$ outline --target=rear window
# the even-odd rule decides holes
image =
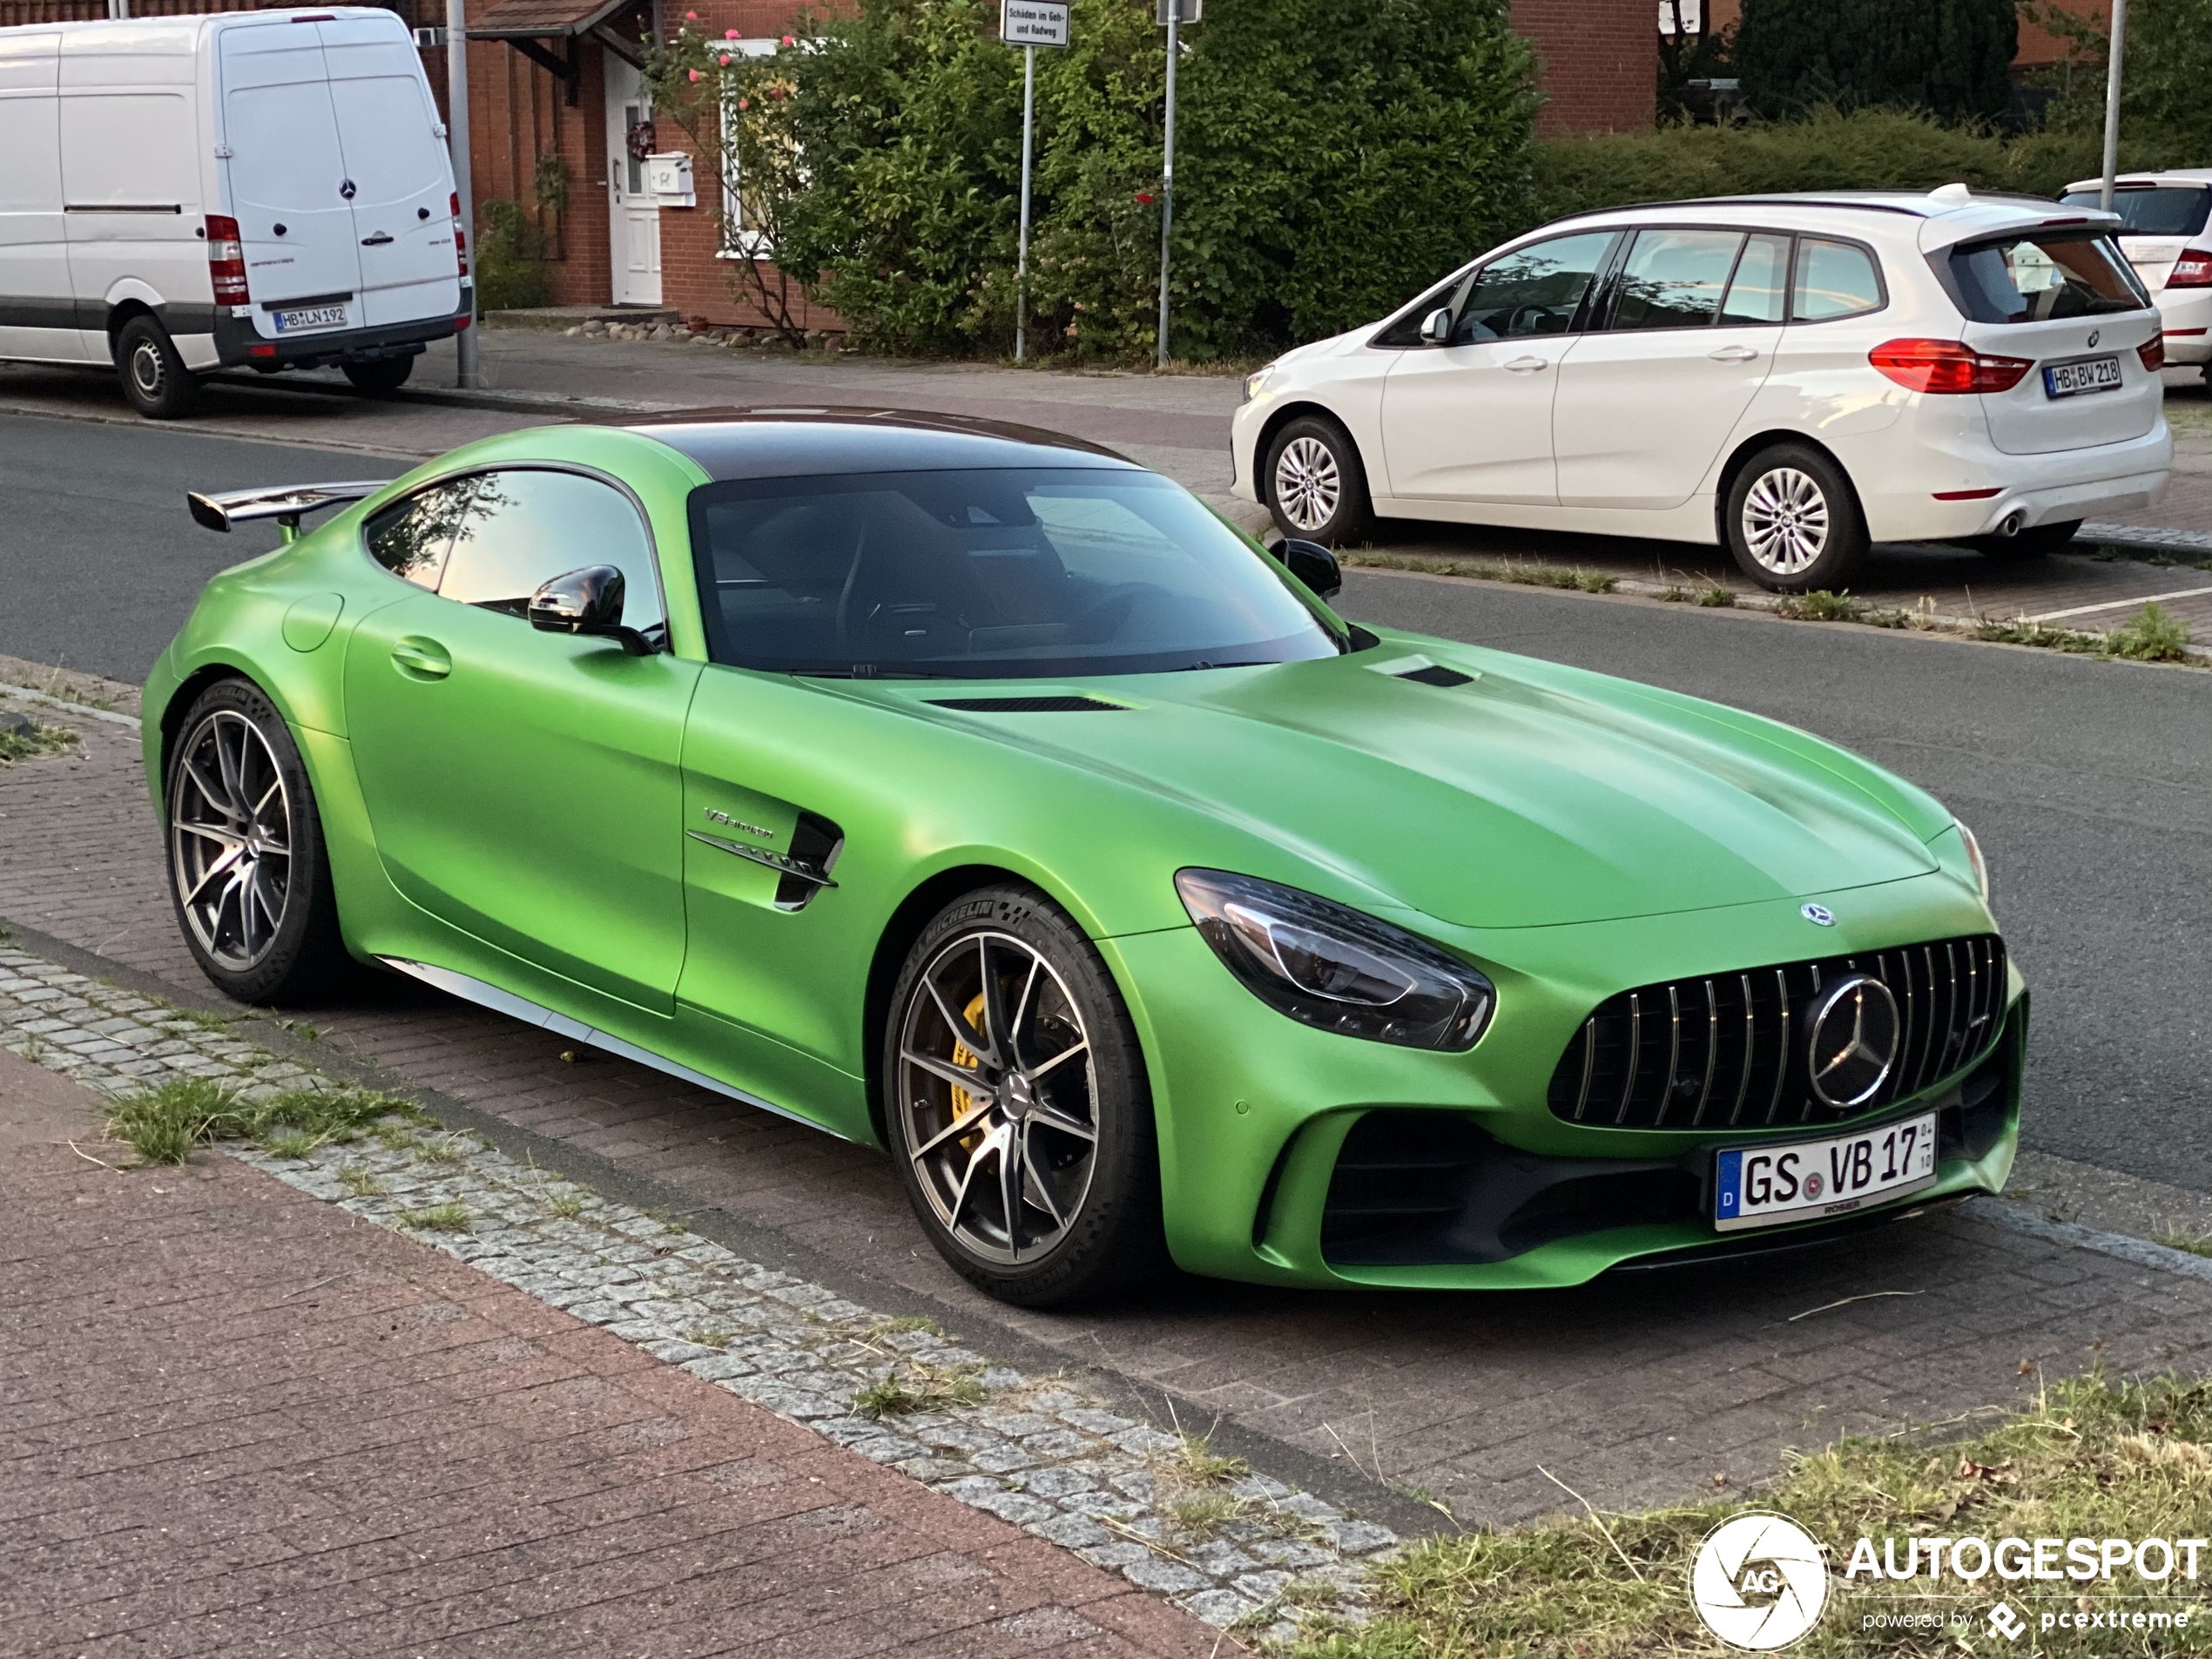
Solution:
[[[1987,324],[2020,324],[2137,310],[2151,304],[2109,236],[2037,233],[1981,242],[1955,249],[1947,261],[1956,296],[1968,320]]]
[[[1793,320],[1803,322],[1820,321],[1860,314],[1879,309],[1884,302],[1882,286],[1871,254],[1860,245],[1804,237],[1798,242],[1791,308]]]
[[[2121,187],[2115,189],[2113,210],[2121,218],[2121,234],[2150,237],[2193,237],[2202,232],[2212,212],[2212,185]],[[2068,206],[2098,209],[2101,206],[2101,192],[2096,190],[2070,192],[2060,199]]]

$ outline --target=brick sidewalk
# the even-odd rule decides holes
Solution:
[[[71,1148],[122,1162],[98,1136],[90,1092],[0,1051],[0,1160],[11,1200],[0,1217],[0,1652],[864,1655],[1212,1654],[1227,1647],[1219,1634],[1037,1538],[924,1488],[444,1256],[212,1154],[182,1170],[116,1173]]]

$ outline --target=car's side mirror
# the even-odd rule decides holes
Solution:
[[[641,633],[621,624],[626,583],[621,570],[610,565],[594,565],[567,572],[545,583],[531,596],[527,607],[528,621],[537,631],[615,638],[631,655],[651,655],[657,649]]]
[[[1453,314],[1449,307],[1440,307],[1431,312],[1424,320],[1419,330],[1420,336],[1424,341],[1433,344],[1444,344],[1449,341],[1453,327]]]
[[[1272,550],[1288,571],[1324,602],[1332,599],[1342,590],[1343,581],[1340,565],[1334,553],[1327,547],[1309,540],[1287,538]]]

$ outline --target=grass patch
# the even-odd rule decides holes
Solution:
[[[1183,1431],[1177,1434],[1177,1445],[1173,1450],[1161,1453],[1154,1461],[1160,1471],[1173,1479],[1195,1486],[1209,1486],[1244,1478],[1251,1473],[1248,1464],[1243,1460],[1213,1452],[1211,1436],[1198,1436]]]
[[[550,1212],[557,1218],[573,1219],[581,1215],[585,1206],[585,1201],[580,1194],[564,1194],[549,1200],[548,1206]]]
[[[1696,602],[1699,606],[1708,608],[1734,608],[1738,601],[1735,590],[1717,583],[1711,583],[1701,588],[1696,595]]]
[[[223,1012],[194,1008],[174,1008],[165,1017],[182,1022],[201,1029],[214,1031],[224,1031],[247,1016],[240,1013]]]
[[[1197,1542],[1211,1541],[1226,1524],[1244,1514],[1246,1506],[1239,1500],[1218,1490],[1189,1492],[1176,1498],[1170,1506],[1170,1515],[1179,1537]]]
[[[106,1127],[111,1138],[131,1144],[145,1165],[182,1164],[194,1147],[230,1140],[246,1140],[280,1157],[306,1157],[320,1145],[351,1143],[395,1116],[420,1118],[418,1109],[395,1097],[368,1089],[290,1089],[248,1103],[233,1085],[201,1077],[179,1077],[117,1097],[108,1107]]]
[[[347,1165],[335,1171],[335,1179],[352,1195],[358,1197],[382,1196],[389,1191],[388,1185],[370,1170],[360,1165]]]
[[[851,1399],[855,1412],[879,1420],[885,1416],[937,1411],[982,1403],[986,1393],[981,1380],[981,1366],[975,1364],[941,1366],[914,1359],[902,1366],[894,1366],[885,1378],[854,1393]]]
[[[1339,555],[1344,565],[1407,570],[1594,593],[1614,591],[1618,579],[1609,573],[1530,563],[1472,560],[1424,555],[1399,555],[1370,548]]]
[[[872,1320],[862,1334],[860,1341],[871,1344],[883,1337],[919,1332],[940,1338],[945,1338],[947,1334],[941,1325],[933,1317],[917,1316],[879,1317]]]
[[[2116,657],[2148,662],[2171,662],[2186,660],[2192,634],[2188,625],[2155,603],[2147,604],[2131,620],[2108,636],[2110,653]]]
[[[60,754],[79,747],[80,737],[73,729],[31,723],[17,725],[10,719],[0,719],[0,767],[19,761]]]
[[[1777,613],[1786,617],[1808,621],[1855,623],[1863,620],[1866,608],[1846,590],[1816,590],[1802,594],[1784,597],[1777,605]]]
[[[455,1199],[419,1211],[402,1211],[396,1218],[400,1225],[409,1230],[451,1232],[469,1231],[471,1219],[466,1205]]]
[[[1690,1564],[1703,1534],[1726,1517],[1752,1506],[1789,1514],[1824,1544],[1835,1575],[1827,1615],[1791,1652],[1821,1655],[1983,1653],[1981,1613],[2004,1595],[2036,1626],[2040,1611],[2198,1610],[2203,1588],[2176,1572],[2164,1581],[2142,1581],[2124,1568],[2107,1581],[1941,1583],[1974,1611],[1971,1648],[1946,1630],[1885,1629],[1870,1641],[1858,1615],[1936,1604],[1867,1597],[1842,1576],[1858,1541],[1913,1536],[2182,1538],[2212,1534],[2212,1385],[2174,1377],[2120,1383],[2095,1376],[2052,1386],[2038,1402],[1963,1443],[1918,1437],[1844,1440],[1817,1453],[1797,1457],[1777,1484],[1748,1501],[1710,1501],[1605,1517],[1579,1516],[1420,1544],[1371,1575],[1368,1595],[1374,1622],[1359,1629],[1322,1618],[1307,1625],[1298,1651],[1332,1656],[1718,1653],[1684,1594]],[[2038,1654],[2106,1654],[2121,1650],[2102,1631],[2064,1629],[2039,1632]],[[2194,1629],[2131,1633],[2124,1650],[2144,1655],[2202,1651],[2202,1635]],[[1925,1576],[1898,1589],[1932,1588]]]
[[[449,1164],[460,1162],[465,1154],[458,1136],[450,1134],[427,1140],[418,1140],[413,1150],[414,1156],[418,1161],[439,1164]]]
[[[2212,1235],[2195,1234],[2175,1228],[2155,1234],[2155,1242],[2167,1247],[2204,1258],[2212,1258]]]
[[[1973,637],[1982,641],[2054,650],[2075,654],[2106,655],[2106,636],[2098,633],[2051,627],[2023,618],[2011,623],[1984,621],[1973,631]]]
[[[732,1339],[732,1333],[720,1326],[692,1326],[682,1333],[685,1340],[701,1346],[718,1349],[726,1347]]]

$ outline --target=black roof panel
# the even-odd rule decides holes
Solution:
[[[945,413],[846,407],[768,406],[678,411],[619,423],[681,451],[718,481],[859,473],[1041,467],[1130,469],[1137,464],[1100,444],[1043,429]]]

